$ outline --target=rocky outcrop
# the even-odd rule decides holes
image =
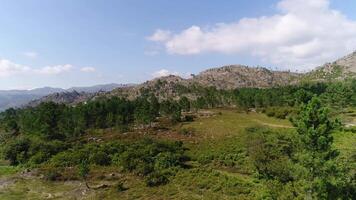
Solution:
[[[78,104],[76,103],[84,102],[98,95],[100,95],[100,92],[96,93],[89,93],[73,91],[71,92],[64,92],[51,94],[36,100],[29,102],[27,106],[32,107],[39,105],[40,103],[47,102],[52,102],[60,104]]]
[[[231,89],[251,87],[258,88],[266,88],[270,87],[287,85],[296,82],[300,74],[288,72],[272,71],[265,68],[259,67],[253,68],[241,65],[231,65],[218,68],[215,68],[207,70],[194,77],[191,81],[196,82],[202,85],[211,86],[215,87],[218,89]]]
[[[356,73],[356,51],[336,61],[335,62],[334,64],[339,66],[343,66],[345,67],[345,71],[348,72]]]
[[[340,59],[339,59],[332,63],[327,63],[322,66],[318,67],[314,70],[303,75],[302,80],[307,81],[322,81],[343,80],[347,78],[349,78],[356,77],[356,52],[354,52],[350,54]]]

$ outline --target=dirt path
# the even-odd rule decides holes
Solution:
[[[283,125],[268,123],[262,121],[257,119],[253,119],[253,121],[257,122],[263,125],[277,128],[285,128],[294,129],[294,127],[292,126]]]

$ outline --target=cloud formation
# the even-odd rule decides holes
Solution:
[[[179,76],[183,78],[189,78],[191,77],[191,73],[180,73],[176,71],[170,71],[166,69],[163,69],[159,70],[151,74],[151,75],[153,78],[157,78],[171,75]]]
[[[40,68],[34,68],[27,66],[19,64],[17,64],[9,60],[0,58],[0,77],[9,77],[15,75],[28,75],[32,74],[43,75],[57,75],[62,73],[69,72],[74,68],[73,66],[69,64],[61,65],[47,66]]]
[[[148,37],[149,40],[162,44],[168,53],[173,54],[186,55],[190,55],[214,52],[226,54],[246,54],[260,58],[263,61],[278,65],[287,69],[296,70],[295,65],[300,69],[309,69],[327,61],[331,61],[356,49],[356,21],[350,20],[340,12],[330,8],[329,4],[329,0],[282,0],[276,5],[278,13],[271,16],[264,16],[256,18],[245,18],[233,23],[220,23],[208,28],[204,28],[194,25],[178,33],[172,33],[171,31],[158,29],[152,36]]]
[[[97,70],[93,67],[83,67],[79,70],[82,72],[91,73],[96,71]]]
[[[156,30],[154,34],[146,38],[149,39],[147,40],[158,42],[162,42],[170,39],[171,37],[172,36],[170,31],[168,31],[159,29],[157,30]]]
[[[161,77],[172,75],[177,75],[178,77],[179,73],[177,72],[172,72],[166,69],[163,69],[159,70],[151,74],[152,76],[152,77],[156,78]]]
[[[47,75],[55,75],[66,72],[70,71],[73,67],[73,66],[69,64],[64,64],[66,65],[47,66],[39,69],[35,69],[33,70],[35,73]]]
[[[17,64],[5,59],[0,59],[0,77],[5,77],[10,76],[12,75],[26,72],[31,71],[31,68]]]

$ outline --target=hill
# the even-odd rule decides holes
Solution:
[[[214,87],[218,90],[230,90],[240,88],[267,88],[287,85],[297,83],[298,79],[301,75],[296,73],[281,71],[273,71],[260,67],[255,68],[241,65],[231,65],[209,69],[191,77],[191,78],[186,79],[173,75],[157,78],[132,87],[118,88],[109,93],[104,94],[110,96],[123,96],[132,99],[140,95],[144,92],[150,92],[155,94],[160,99],[166,99],[171,98],[176,99],[182,96],[187,96],[188,98],[195,99],[204,88]]]
[[[228,66],[224,66],[219,68],[213,68],[202,72],[189,81],[198,83],[202,85],[215,87],[218,89],[224,89],[249,88],[264,88],[280,86],[284,86],[295,82],[300,76],[300,74],[283,71],[272,71],[262,67],[251,67],[240,65],[232,65]]]
[[[339,80],[343,80],[348,78],[352,78],[356,77],[356,51],[352,53],[335,61],[331,63],[327,63],[305,74],[302,78],[303,81],[326,81]]]

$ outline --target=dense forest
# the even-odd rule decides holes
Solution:
[[[280,132],[260,127],[253,127],[246,129],[250,136],[247,154],[251,159],[259,179],[265,181],[270,187],[269,196],[273,199],[309,198],[314,199],[355,199],[355,173],[348,161],[338,159],[339,152],[333,147],[333,131],[342,129],[342,125],[335,116],[349,107],[356,106],[356,79],[340,82],[313,83],[265,89],[247,88],[226,91],[213,88],[178,88],[182,93],[193,92],[200,95],[194,100],[183,95],[179,100],[168,99],[161,101],[148,91],[135,100],[116,97],[98,99],[73,106],[48,102],[35,107],[7,110],[0,115],[2,131],[0,140],[2,157],[13,165],[24,166],[30,168],[41,168],[47,180],[57,180],[64,179],[63,174],[68,167],[77,167],[79,176],[85,180],[90,171],[90,166],[118,166],[125,171],[143,177],[147,186],[155,186],[167,184],[170,177],[175,175],[178,170],[184,170],[189,162],[196,159],[186,153],[187,149],[181,141],[163,141],[150,138],[145,138],[134,141],[113,141],[101,143],[90,143],[83,139],[90,130],[108,129],[123,133],[139,129],[155,129],[158,122],[163,118],[172,125],[193,120],[193,114],[199,110],[224,107],[236,108],[243,112],[261,112],[273,117],[290,120],[295,128],[295,131]],[[276,192],[282,188],[284,192]],[[119,189],[126,189],[121,185]]]

